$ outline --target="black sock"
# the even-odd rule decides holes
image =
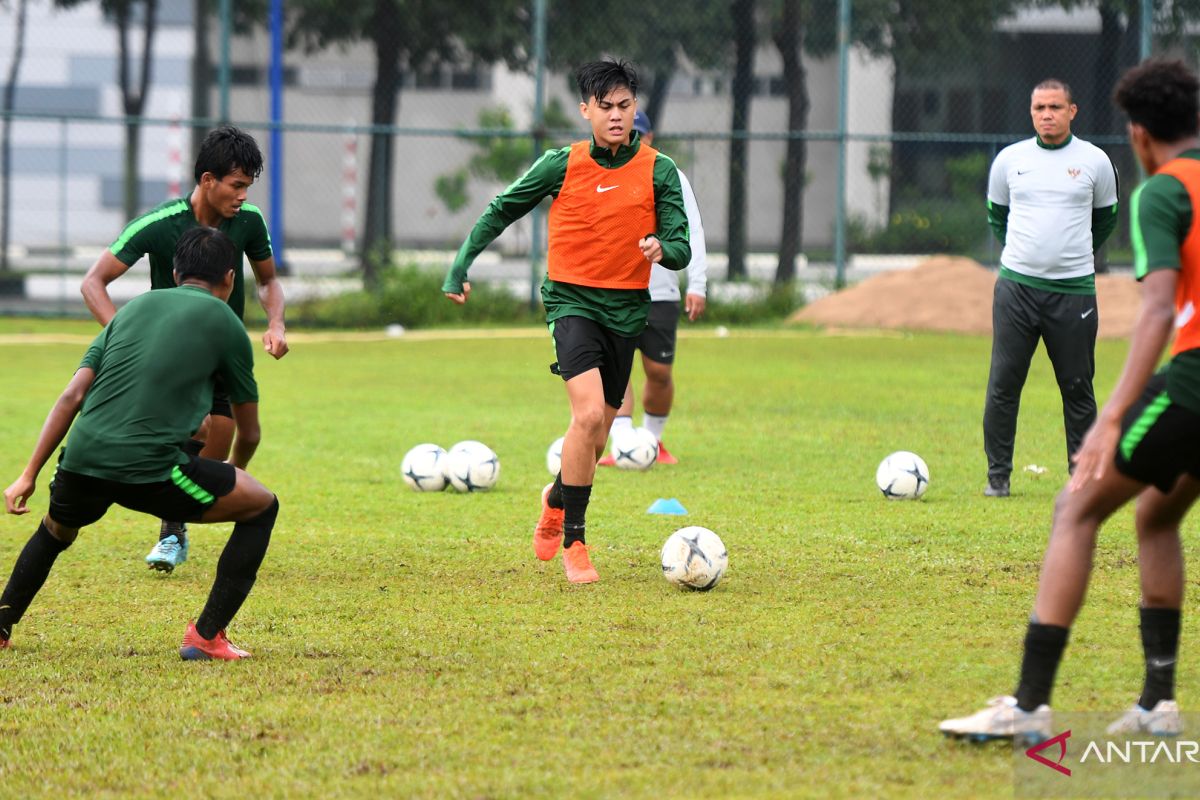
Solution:
[[[569,547],[576,542],[585,543],[585,522],[586,510],[590,499],[591,485],[581,486],[564,485],[561,488],[564,512],[564,549]]]
[[[1069,628],[1030,622],[1026,633],[1019,686],[1016,692],[1017,706],[1024,711],[1033,711],[1041,705],[1049,703],[1056,672],[1068,640]]]
[[[18,622],[46,580],[58,555],[69,546],[54,537],[42,522],[18,556],[8,583],[0,597],[0,638],[10,639],[12,626]]]
[[[1140,630],[1146,666],[1144,687],[1138,704],[1144,709],[1151,710],[1160,700],[1174,700],[1175,668],[1181,622],[1181,611],[1177,609],[1161,608],[1140,608]]]
[[[560,471],[556,476],[552,487],[547,496],[547,504],[552,508],[560,509],[564,508],[562,492],[563,485]]]
[[[236,524],[218,562],[214,583],[205,606],[196,623],[197,632],[204,638],[210,640],[221,630],[225,629],[238,611],[255,583],[257,571],[265,555],[279,508],[276,498],[268,509],[253,519]]]

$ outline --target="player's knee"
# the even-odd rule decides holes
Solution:
[[[606,437],[607,431],[604,424],[605,420],[605,414],[602,406],[575,411],[573,422],[585,435],[591,441],[595,441],[596,437],[602,434]]]
[[[659,364],[655,362],[648,362],[655,364],[652,367],[648,365],[645,371],[646,382],[660,389],[664,389],[670,386],[672,381],[672,376],[671,365],[665,364]]]
[[[1080,400],[1089,398],[1092,392],[1091,381],[1084,377],[1073,377],[1065,380],[1060,383],[1060,388],[1063,398],[1069,400]]]
[[[46,516],[43,521],[46,529],[54,539],[61,543],[64,549],[72,544],[76,539],[80,529],[68,527],[57,522],[48,516]]]

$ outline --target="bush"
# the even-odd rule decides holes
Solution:
[[[496,324],[532,324],[542,321],[541,309],[530,311],[527,302],[514,296],[506,290],[480,282],[472,284],[471,300],[464,306],[458,306],[446,299],[440,288],[445,274],[411,265],[384,269],[381,273],[379,289],[373,292],[360,291],[299,304],[288,310],[288,324],[322,328],[376,328],[399,323],[408,329],[485,322]]]
[[[989,233],[982,204],[970,204],[949,200],[935,200],[929,199],[902,207],[893,212],[884,228],[871,231],[861,219],[854,220],[848,227],[850,251],[865,253],[937,253],[972,254],[985,244]]]

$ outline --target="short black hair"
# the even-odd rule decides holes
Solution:
[[[1131,68],[1119,79],[1114,91],[1113,100],[1128,116],[1130,121],[1141,126],[1156,140],[1167,143],[1176,142],[1196,135],[1200,127],[1200,81],[1195,73],[1184,61],[1176,59],[1153,58]]]
[[[256,179],[260,176],[263,166],[263,157],[255,139],[244,131],[232,126],[221,126],[209,132],[202,141],[195,164],[194,172],[195,182],[199,183],[203,174],[209,172],[219,180],[239,168],[246,176]]]
[[[1041,90],[1060,90],[1064,92],[1066,96],[1068,104],[1074,104],[1073,96],[1070,86],[1064,81],[1060,79],[1051,77],[1043,80],[1034,87],[1031,93]]]
[[[238,266],[238,252],[232,240],[225,234],[215,228],[200,226],[188,230],[180,236],[175,252],[173,262],[177,282],[181,283],[188,278],[197,279],[212,285],[219,284],[227,273]]]
[[[586,103],[592,97],[601,100],[618,88],[627,88],[633,96],[637,97],[638,79],[636,71],[629,62],[608,59],[584,64],[578,69],[576,76],[582,101]]]

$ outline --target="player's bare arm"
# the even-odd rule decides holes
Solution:
[[[106,249],[95,263],[90,267],[81,284],[81,293],[87,307],[95,319],[102,325],[106,325],[116,313],[116,308],[107,290],[109,284],[128,271],[129,267]]]
[[[37,478],[42,468],[64,439],[83,403],[85,397],[95,378],[95,370],[85,367],[77,370],[49,413],[27,464],[20,477],[4,491],[6,512],[10,514],[20,515],[28,512],[27,501],[34,492]]]
[[[1094,479],[1099,480],[1111,465],[1120,435],[1121,420],[1127,410],[1136,401],[1156,367],[1173,329],[1175,296],[1178,273],[1170,268],[1150,272],[1142,281],[1142,304],[1131,339],[1129,353],[1121,374],[1109,400],[1101,410],[1074,457],[1076,470],[1069,484],[1069,491],[1078,491]]]
[[[249,403],[233,403],[232,408],[237,432],[232,451],[232,456],[229,460],[234,466],[244,469],[252,458],[261,440],[261,431],[258,412],[258,402]]]
[[[706,308],[706,297],[702,295],[687,293],[685,296],[685,312],[689,321],[693,322],[703,314]]]
[[[262,340],[266,351],[275,359],[279,359],[286,355],[289,349],[286,339],[284,316],[285,310],[285,301],[283,289],[277,277],[277,271],[273,256],[261,261],[249,260],[255,276],[258,298],[268,318],[268,326]]]

